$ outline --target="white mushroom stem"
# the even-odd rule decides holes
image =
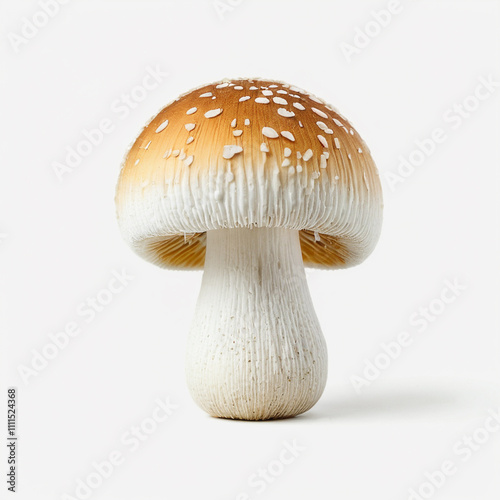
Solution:
[[[314,311],[306,280],[298,231],[278,228],[238,228],[208,231],[204,274],[187,348],[187,372],[188,386],[195,401],[212,416],[250,420],[290,417],[306,411],[316,403],[324,389],[327,373],[327,357],[326,344]]]

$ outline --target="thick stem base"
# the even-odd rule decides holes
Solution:
[[[212,416],[250,420],[260,420],[289,417],[305,412],[315,404],[323,392],[327,374],[327,356],[326,345],[311,300],[304,271],[298,231],[277,228],[240,228],[208,231],[204,276],[188,341],[187,378],[190,391],[197,404]]]

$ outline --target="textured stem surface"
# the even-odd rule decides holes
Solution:
[[[200,407],[213,416],[238,419],[259,420],[294,416],[310,409],[323,393],[327,374],[327,356],[326,345],[311,300],[304,271],[298,231],[278,228],[238,228],[208,231],[204,274],[187,348],[187,379],[191,394]]]

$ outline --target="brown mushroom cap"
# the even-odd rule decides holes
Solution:
[[[206,85],[183,95],[160,111],[143,130],[129,151],[120,174],[116,195],[117,216],[123,236],[135,251],[148,260],[165,268],[202,268],[204,264],[206,230],[240,227],[282,227],[299,231],[304,264],[309,267],[340,268],[358,264],[371,253],[379,237],[382,218],[382,194],[378,173],[367,146],[349,123],[330,106],[305,91],[278,81],[255,79],[235,79]]]

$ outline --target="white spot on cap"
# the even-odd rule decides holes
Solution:
[[[184,160],[186,158],[186,154],[182,148],[181,151],[179,158],[180,160]]]
[[[189,109],[186,113],[188,115],[190,115],[196,112],[197,110],[197,108],[195,107],[193,107]]]
[[[264,90],[263,89],[262,94],[266,96],[270,96],[273,95],[273,92],[269,90]]]
[[[243,132],[242,130],[234,130],[233,133],[234,136],[237,137],[241,136]]]
[[[286,157],[283,161],[281,166],[283,167],[287,167],[290,166],[291,163],[289,159],[287,158]]]
[[[303,125],[302,122],[299,120],[299,125],[302,129]]]
[[[237,121],[237,120],[235,117],[231,122],[231,127],[234,127],[232,128],[236,127]]]
[[[264,143],[262,143],[260,147],[260,150],[263,152],[269,152],[268,146]]]
[[[314,107],[312,107],[311,110],[320,116],[324,118],[328,118],[328,115],[322,111]]]
[[[339,139],[335,137],[334,139],[334,143],[337,149],[340,149],[340,144]]]
[[[167,159],[165,158],[167,158],[171,155],[172,151],[173,150],[169,149],[164,153],[163,158]]]
[[[302,157],[302,153],[301,155],[300,151],[297,151],[296,155],[297,157],[297,159],[301,159]]]
[[[269,85],[269,88],[276,88],[279,86],[275,84],[271,84],[273,85]]]
[[[277,104],[286,105],[288,104],[287,100],[281,97],[273,97],[273,101]]]
[[[295,172],[295,168],[292,166],[290,166],[288,170],[289,175],[293,175]]]
[[[324,154],[323,153],[320,157],[320,168],[326,168],[327,166],[327,160]]]
[[[263,127],[262,132],[263,135],[269,138],[275,138],[279,137],[279,135],[273,128],[269,127]]]
[[[237,90],[243,90],[244,87],[242,86],[234,86],[234,89]]]
[[[339,176],[337,175],[333,178],[335,178],[335,180],[339,180]]]
[[[177,157],[179,155],[180,151],[181,150],[176,149],[175,151],[174,149],[172,153],[174,157]]]
[[[314,234],[315,243],[316,242],[322,241],[321,240],[319,232],[315,231]]]
[[[212,95],[212,93],[211,92],[207,92],[202,94],[198,97],[211,97]]]
[[[235,154],[241,153],[244,149],[240,146],[234,145],[225,145],[223,149],[223,153],[222,154],[223,158],[227,159],[231,159]]]
[[[308,94],[309,98],[315,102],[316,102],[320,104],[324,104],[324,101],[321,100],[315,96],[311,94]]]
[[[326,124],[325,123],[321,121],[317,121],[316,123],[319,128],[324,131],[328,128]]]
[[[192,163],[194,159],[194,157],[195,156],[191,155],[187,157],[184,162],[186,166],[188,166],[189,167]]]
[[[250,89],[248,90],[258,90],[258,87],[254,86],[252,86],[248,88]]]
[[[192,131],[195,127],[196,125],[192,123],[187,123],[189,124],[185,124],[185,129],[188,131]]]
[[[134,166],[138,165],[140,161],[140,159],[137,159],[134,164]]]
[[[206,118],[210,118],[215,117],[221,114],[223,110],[221,109],[223,108],[218,108],[211,110],[207,111],[204,115]]]
[[[317,137],[321,144],[326,148],[328,148],[328,143],[324,136],[320,135],[317,135]]]
[[[287,117],[291,117],[295,116],[295,113],[293,111],[289,111],[284,108],[280,108],[278,109],[278,113],[280,116]]]
[[[229,84],[229,82],[226,82],[222,83],[216,86],[217,89],[224,88],[228,86]]]
[[[362,153],[363,152],[361,148],[358,148],[358,153]]]
[[[313,151],[310,149],[309,149],[304,153],[303,157],[304,161],[308,161],[313,155]]]
[[[239,102],[243,102],[248,100],[252,97],[248,96],[244,96],[244,97],[239,98]]]
[[[284,150],[284,155],[285,157],[289,157],[291,154],[291,149],[287,147]]]
[[[255,99],[255,102],[258,103],[268,103],[270,102],[268,98],[264,97],[259,97]]]
[[[333,130],[329,128],[327,128],[323,131],[328,134],[331,135],[333,134]]]
[[[324,151],[322,154],[324,155],[327,160],[329,157],[329,153],[328,151]]]
[[[301,103],[295,102],[294,101],[293,106],[296,108],[300,110],[305,110],[305,108]]]
[[[295,141],[295,138],[291,132],[287,131],[282,131],[281,134],[282,136],[291,141]]]
[[[194,137],[190,136],[187,140],[186,143],[187,145],[193,142],[194,141]]]
[[[146,150],[148,149],[151,144],[152,141],[149,141],[144,148]]]
[[[296,169],[298,173],[302,172],[303,168],[301,165],[297,165],[296,168]]]
[[[249,126],[250,125],[250,121],[248,118],[244,120],[244,122],[245,126]]]
[[[167,126],[169,122],[169,120],[167,119],[159,125],[155,132],[158,133],[164,130]]]
[[[338,119],[334,118],[333,119],[334,122],[337,126],[342,127],[343,127],[342,121],[341,123]]]
[[[287,94],[287,91],[283,90],[280,89],[280,90],[275,91],[280,94]]]
[[[353,129],[350,129],[350,134],[353,135],[354,135],[354,133]]]

